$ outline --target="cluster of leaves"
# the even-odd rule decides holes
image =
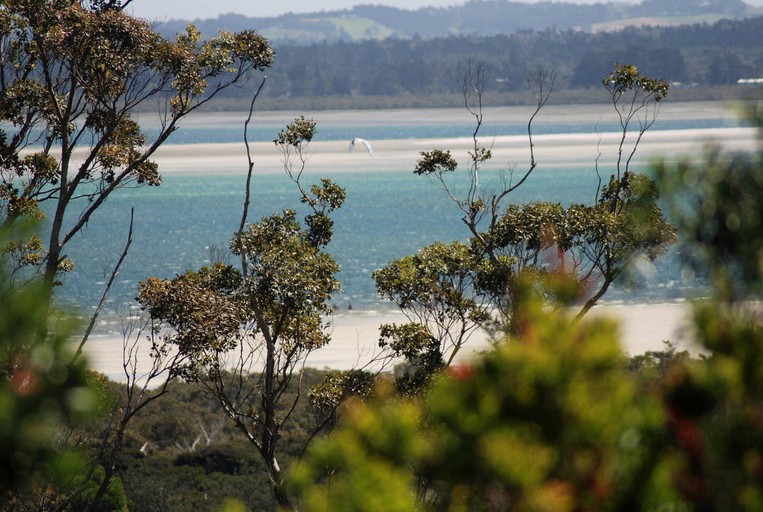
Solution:
[[[114,191],[126,187],[161,184],[161,176],[152,155],[178,127],[184,117],[254,71],[262,71],[273,63],[274,54],[266,39],[252,31],[222,34],[204,43],[193,25],[173,41],[163,39],[146,21],[135,18],[123,10],[131,0],[7,0],[0,5],[0,231],[14,230],[49,217],[42,232],[0,243],[1,286],[22,283],[21,291],[10,289],[1,296],[12,304],[1,311],[18,317],[18,325],[8,324],[7,352],[3,352],[3,378],[11,393],[3,398],[5,438],[20,437],[3,452],[11,454],[8,466],[24,477],[39,470],[41,462],[52,464],[55,452],[66,453],[68,445],[98,445],[79,469],[70,468],[67,483],[44,478],[34,481],[38,488],[17,491],[15,510],[34,505],[51,510],[87,509],[105,498],[118,511],[126,508],[118,480],[113,479],[115,454],[121,449],[126,425],[139,410],[165,392],[161,384],[154,392],[138,386],[133,357],[135,348],[125,348],[125,374],[131,381],[123,398],[106,413],[100,434],[85,440],[73,417],[86,398],[79,385],[82,370],[80,354],[130,243],[130,238],[74,357],[62,350],[69,332],[62,326],[50,325],[54,316],[48,306],[60,273],[71,269],[74,264],[65,257],[65,247],[87,224]],[[221,268],[186,276],[175,288],[187,307],[196,301],[208,302],[185,321],[184,346],[176,360],[166,345],[155,341],[152,368],[143,375],[147,383],[163,375],[172,380],[180,366],[168,371],[175,361],[190,359],[189,352],[202,353],[211,339],[227,342],[209,331],[207,312],[213,308],[219,319],[240,314],[222,300],[210,309],[211,294],[204,292]],[[160,126],[152,136],[142,131],[134,116],[135,110],[156,104]],[[163,314],[179,317],[178,311],[164,301],[151,304]],[[37,337],[25,339],[23,322],[37,323],[27,329]],[[27,317],[21,313],[22,306],[30,308]],[[151,282],[150,286],[160,290],[161,283]],[[233,332],[228,322],[226,334]]]
[[[444,244],[439,242],[421,250],[418,254],[395,260],[373,274],[378,292],[382,297],[392,301],[409,315],[411,323],[400,325],[383,325],[380,329],[380,347],[389,349],[397,357],[403,357],[410,366],[399,381],[400,385],[409,391],[414,391],[431,375],[452,361],[468,338],[469,334],[481,325],[489,316],[484,293],[479,281],[484,280],[483,271],[489,269],[480,256],[466,244],[459,242]]]
[[[232,246],[237,253],[245,256],[247,264],[246,277],[230,265],[219,262],[196,271],[189,271],[170,280],[151,278],[139,284],[138,301],[160,325],[170,326],[173,331],[164,341],[189,357],[190,367],[186,369],[186,377],[220,371],[223,355],[237,347],[247,335],[261,334],[279,345],[284,357],[321,347],[328,342],[328,336],[324,333],[322,315],[330,311],[330,296],[340,285],[335,277],[338,267],[331,257],[316,246],[314,240],[318,239],[313,229],[302,230],[293,210],[287,210],[248,226],[246,232],[235,237]]]
[[[338,419],[340,410],[350,397],[368,397],[372,395],[373,384],[376,376],[371,372],[360,369],[354,369],[345,371],[332,370],[327,372],[322,382],[311,386],[307,396],[313,413],[320,423],[324,423],[328,427],[333,427]]]
[[[624,94],[631,91],[636,90],[646,95],[653,95],[654,101],[659,102],[663,100],[668,92],[669,86],[665,80],[659,79],[655,79],[639,74],[638,68],[634,65],[630,64],[625,65],[617,63],[613,72],[604,77],[602,80],[603,85],[612,92],[617,99]]]
[[[211,363],[217,354],[231,350],[236,346],[240,327],[247,319],[246,310],[240,291],[243,281],[239,273],[232,267],[216,262],[210,267],[203,267],[197,272],[189,271],[171,280],[151,278],[139,284],[138,300],[156,322],[171,324],[174,331],[170,341],[182,355],[187,356],[192,367],[181,370],[188,377],[193,375],[197,366]]]
[[[449,150],[433,149],[435,150],[422,152],[420,158],[417,162],[413,173],[418,175],[441,174],[444,172],[452,172],[456,170],[458,165],[457,161],[453,158]]]
[[[661,437],[662,416],[654,397],[637,396],[635,383],[623,377],[623,359],[610,322],[577,323],[539,309],[525,316],[522,338],[504,345],[475,364],[453,366],[418,398],[396,398],[381,388],[375,400],[354,403],[336,432],[314,444],[306,460],[293,471],[293,483],[302,496],[304,510],[319,510],[330,502],[344,510],[367,510],[368,503],[384,503],[383,510],[469,510],[484,509],[539,510],[618,509],[617,503],[633,504],[648,499],[647,489],[668,475],[644,470],[656,456],[653,440]]]
[[[271,325],[282,326],[284,340],[291,340],[296,344],[289,349],[310,350],[324,345],[328,340],[320,328],[322,324],[320,315],[331,311],[329,301],[333,292],[339,289],[339,281],[334,277],[340,268],[330,255],[320,250],[316,243],[327,242],[326,237],[315,233],[314,224],[304,231],[300,226],[293,210],[287,210],[281,215],[274,215],[255,225],[250,225],[248,231],[242,234],[239,242],[246,252],[248,267],[247,289],[251,303],[256,303],[255,310],[261,311],[258,321]]]
[[[288,147],[299,148],[312,141],[316,133],[316,122],[312,119],[308,119],[303,116],[299,116],[294,122],[289,124],[285,129],[280,131],[277,136],[273,141],[277,145],[284,147]]]
[[[667,507],[680,510],[759,510],[763,504],[763,450],[763,385],[763,330],[746,305],[727,293],[729,277],[746,269],[746,292],[763,281],[759,251],[741,251],[730,258],[728,245],[759,243],[760,233],[749,239],[758,222],[756,198],[761,192],[758,180],[748,180],[744,192],[734,185],[742,172],[759,177],[763,168],[739,157],[727,160],[721,176],[716,167],[679,164],[666,170],[682,190],[696,172],[707,172],[713,179],[699,195],[692,187],[687,193],[705,200],[690,208],[679,194],[673,196],[683,213],[683,225],[696,226],[708,215],[708,201],[721,212],[747,213],[722,229],[725,236],[708,238],[705,231],[689,230],[685,235],[714,266],[719,301],[696,304],[694,316],[695,342],[710,354],[701,360],[692,359],[669,344],[666,351],[632,359],[627,365],[638,373],[623,372],[625,364],[613,324],[606,321],[574,321],[545,309],[540,301],[523,302],[519,336],[470,365],[454,366],[434,382],[421,398],[395,398],[382,388],[375,399],[355,403],[334,435],[317,442],[294,472],[293,484],[302,497],[305,510],[321,510],[330,503],[345,510],[365,510],[369,503],[384,503],[384,510],[473,510],[478,509],[545,510],[648,510]],[[717,153],[711,153],[710,162],[717,161]],[[740,195],[725,195],[732,188]]]

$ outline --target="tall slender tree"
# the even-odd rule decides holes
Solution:
[[[300,398],[299,374],[308,354],[331,341],[327,330],[331,313],[329,302],[333,292],[339,289],[338,266],[324,248],[332,240],[333,224],[330,214],[344,204],[345,190],[326,178],[307,188],[303,182],[308,147],[317,129],[314,120],[299,117],[278,134],[273,142],[283,151],[285,175],[294,183],[307,212],[301,223],[293,208],[262,218],[259,222],[247,224],[246,219],[250,201],[249,188],[253,167],[250,155],[244,211],[240,225],[231,242],[231,251],[240,258],[240,268],[221,263],[188,272],[171,280],[152,278],[140,283],[139,300],[159,326],[168,326],[172,330],[165,336],[165,345],[185,356],[187,363],[177,368],[187,380],[197,382],[218,401],[224,413],[255,449],[265,463],[276,502],[285,509],[293,509],[293,503],[285,488],[279,442]],[[297,394],[290,393],[296,383]]]
[[[47,219],[43,233],[0,246],[0,257],[9,268],[0,278],[23,286],[38,280],[50,302],[61,274],[75,264],[66,257],[68,243],[88,225],[111,195],[123,188],[161,185],[161,176],[153,154],[180,127],[181,120],[231,86],[244,84],[252,72],[265,70],[273,63],[274,53],[266,39],[253,31],[223,32],[205,42],[192,24],[173,41],[165,40],[145,21],[124,12],[132,0],[6,0],[0,6],[0,231],[12,230],[26,223]],[[90,465],[67,490],[53,490],[43,483],[44,496],[34,500],[36,507],[47,510],[66,510],[76,500],[97,475],[96,490],[86,506],[91,508],[107,490],[128,423],[140,409],[163,394],[180,358],[155,351],[153,363],[141,385],[136,362],[136,342],[126,340],[123,352],[128,394],[117,402]],[[158,128],[149,133],[141,129],[135,113],[157,115]],[[39,322],[40,336],[55,341],[60,334],[45,321]],[[32,346],[14,346],[16,353],[7,356],[8,361],[22,360]],[[125,252],[114,257],[118,260],[110,282],[114,279],[127,250],[133,227],[131,220]],[[84,332],[75,360],[80,353],[101,306]],[[15,503],[22,503],[29,497],[18,493]],[[146,382],[159,386],[150,391]]]
[[[174,41],[165,40],[145,21],[131,16],[122,10],[129,2],[97,0],[9,0],[0,5],[0,117],[0,226],[8,226],[23,218],[48,216],[49,227],[44,235],[16,248],[16,262],[36,268],[49,288],[54,285],[60,272],[73,264],[66,257],[66,245],[79,234],[110,195],[120,188],[161,183],[161,176],[152,156],[179,126],[182,119],[232,85],[242,82],[252,70],[263,70],[271,65],[275,54],[264,38],[254,32],[222,33],[206,42],[192,25]],[[159,128],[150,135],[141,130],[134,113],[153,109],[160,120]]]
[[[450,364],[477,328],[488,328],[503,340],[504,334],[517,335],[520,329],[520,304],[528,273],[542,289],[549,275],[560,271],[573,277],[580,290],[586,290],[578,316],[590,310],[636,257],[655,258],[675,240],[675,230],[667,222],[657,204],[658,194],[653,180],[632,170],[632,161],[645,132],[651,128],[669,85],[639,74],[635,65],[619,65],[602,80],[619,120],[621,129],[615,162],[609,180],[603,180],[598,158],[594,166],[599,179],[592,205],[537,202],[520,205],[510,203],[511,194],[529,178],[537,167],[532,123],[546,103],[553,87],[554,74],[539,72],[528,79],[537,103],[527,125],[529,160],[526,168],[512,168],[505,172],[497,190],[482,185],[483,165],[492,158],[492,148],[481,143],[480,132],[483,122],[483,96],[487,72],[483,65],[468,65],[462,80],[463,103],[476,122],[466,171],[469,185],[463,197],[456,194],[449,179],[459,166],[448,150],[423,151],[413,173],[433,178],[461,212],[470,240],[444,248],[437,244],[423,249],[419,254],[395,261],[374,274],[379,294],[393,301],[408,316],[410,324],[384,326],[382,344],[415,364],[405,380],[421,385],[432,371]],[[547,288],[545,296],[550,300],[562,290]]]

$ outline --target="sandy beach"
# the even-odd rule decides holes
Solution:
[[[473,143],[468,132],[463,137],[443,139],[418,139],[372,140],[373,157],[361,147],[349,153],[347,141],[321,141],[320,136],[321,123],[331,124],[350,123],[357,125],[462,123],[469,126],[472,120],[463,109],[402,109],[370,111],[339,111],[304,113],[318,122],[318,134],[307,150],[306,174],[350,172],[367,173],[413,169],[421,151],[437,148],[450,150],[463,169],[467,164],[467,152]],[[600,165],[612,164],[616,160],[621,133],[615,132],[596,133],[597,123],[614,121],[611,105],[551,106],[543,109],[537,119],[533,137],[535,157],[539,167],[593,166],[598,157]],[[644,135],[633,163],[645,167],[656,158],[675,159],[685,156],[696,156],[709,144],[719,144],[732,150],[750,150],[756,145],[756,129],[735,127],[717,129],[651,130]],[[166,145],[157,150],[156,157],[161,173],[209,173],[210,167],[217,173],[245,173],[247,168],[246,149],[243,141],[239,143],[218,144]],[[492,150],[493,158],[485,164],[485,169],[525,169],[529,162],[529,143],[527,135],[516,136],[482,137],[479,142]],[[656,126],[663,120],[686,120],[708,118],[736,119],[738,111],[734,105],[718,102],[688,102],[671,104],[667,101],[661,108]],[[258,142],[250,144],[255,173],[283,173],[281,151],[271,142]],[[492,107],[484,110],[485,119],[495,122],[525,122],[532,113],[531,107]],[[187,124],[232,127],[244,126],[245,113],[213,113],[189,119]],[[272,128],[274,135],[299,114],[288,112],[256,112],[253,123]],[[586,133],[564,134],[544,134],[544,127],[559,119],[569,123],[570,119],[591,129]]]
[[[363,150],[348,151],[348,141],[314,141],[309,145],[306,173],[313,175],[344,172],[369,173],[413,169],[420,152],[434,148],[449,149],[463,168],[472,142],[468,136],[462,138],[436,139],[374,140],[372,157]],[[590,314],[609,316],[618,319],[623,350],[631,355],[661,349],[663,340],[675,341],[679,347],[695,351],[687,325],[688,305],[684,303],[597,306]],[[401,314],[353,311],[335,316],[331,344],[311,355],[307,362],[309,367],[343,369],[356,367],[369,360],[377,349],[379,324],[405,321]],[[732,150],[751,150],[757,146],[757,133],[754,128],[734,128],[649,131],[642,141],[634,165],[644,167],[657,158],[675,159],[699,155],[708,144],[717,144]],[[600,165],[611,163],[616,157],[620,137],[618,133],[583,133],[556,135],[543,134],[541,122],[533,140],[538,167],[593,166],[598,156]],[[245,173],[247,166],[244,142],[231,144],[165,145],[155,155],[162,173],[236,173]],[[466,123],[463,108],[433,110],[360,111],[314,112],[317,122],[338,123],[423,123],[452,122],[457,115]],[[504,136],[480,141],[492,148],[493,158],[485,169],[526,169],[529,161],[528,136]],[[94,336],[88,344],[86,352],[93,367],[116,380],[124,380],[122,365],[122,339],[111,336]],[[663,106],[660,119],[690,119],[694,117],[737,116],[733,107],[716,101],[702,104],[684,103]],[[611,111],[611,106],[583,106],[547,107],[542,114],[551,120],[568,116],[593,125]],[[258,142],[251,145],[255,174],[283,172],[281,152],[273,143]],[[225,126],[236,125],[246,117],[240,113],[205,114],[188,122]],[[526,120],[533,110],[527,107],[487,108],[485,115],[499,120],[519,117]],[[287,112],[256,113],[255,122],[274,127],[274,133],[295,117]],[[476,336],[462,357],[471,357],[487,346],[485,336]],[[139,368],[147,368],[147,349],[141,351]]]
[[[674,342],[680,350],[688,350],[692,353],[697,353],[698,349],[692,342],[690,326],[690,307],[688,303],[668,303],[664,304],[618,305],[597,306],[589,313],[590,318],[603,317],[615,319],[618,323],[619,335],[624,352],[634,356],[650,350],[662,350],[665,339]],[[306,367],[344,370],[366,366],[378,352],[379,325],[386,323],[405,323],[405,316],[395,312],[350,312],[336,315],[333,320],[332,340],[329,345],[310,354],[306,362]],[[122,362],[122,352],[123,338],[115,336],[93,336],[88,342],[85,353],[92,368],[107,375],[110,379],[123,382],[125,378]],[[489,347],[486,336],[477,332],[457,358],[462,361],[472,358]],[[142,345],[138,354],[138,375],[150,368],[147,346]],[[371,369],[379,366],[371,364]]]
[[[310,143],[305,172],[308,176],[328,173],[355,172],[370,173],[413,169],[422,151],[436,149],[449,149],[461,168],[468,166],[467,153],[473,144],[471,138],[451,138],[447,139],[407,139],[372,141],[373,155],[358,149],[348,153],[348,143],[344,141],[315,141]],[[755,147],[756,129],[735,127],[719,129],[670,130],[648,133],[644,138],[633,164],[645,167],[656,158],[672,160],[688,155],[699,155],[708,145],[715,144],[734,150],[748,150]],[[533,138],[535,155],[538,166],[547,168],[581,166],[593,166],[598,156],[600,165],[614,164],[620,135],[616,133],[592,134],[537,135]],[[217,144],[173,145],[160,148],[155,155],[162,173],[210,173],[210,160],[215,173],[245,173],[247,168],[246,151],[243,143]],[[529,164],[529,145],[527,136],[502,136],[481,141],[492,150],[493,158],[483,167],[487,170],[526,169]],[[251,143],[255,174],[283,172],[281,151],[273,143]]]

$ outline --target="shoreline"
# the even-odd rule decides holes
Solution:
[[[460,165],[466,165],[466,156],[473,142],[467,137],[453,138],[411,139],[392,139],[372,141],[373,155],[359,150],[349,153],[347,141],[314,141],[308,145],[305,175],[311,175],[356,172],[368,173],[413,170],[421,152],[437,148],[450,150]],[[632,165],[649,166],[655,159],[664,158],[669,161],[696,156],[713,144],[732,151],[750,151],[756,149],[758,129],[742,127],[725,128],[649,131],[642,140]],[[160,147],[154,156],[162,175],[245,175],[247,168],[246,149],[243,143],[213,143],[169,145]],[[534,151],[538,167],[561,168],[588,166],[593,167],[597,161],[600,166],[613,166],[617,157],[620,134],[613,132],[600,133],[576,133],[533,136]],[[523,167],[529,160],[529,145],[527,136],[516,135],[483,139],[482,143],[491,148],[493,158],[482,167],[486,171]],[[255,174],[277,174],[283,172],[282,153],[273,143],[250,142]]]
[[[624,353],[632,356],[650,351],[658,351],[664,348],[663,341],[669,340],[675,343],[678,350],[687,350],[694,355],[700,352],[692,340],[690,324],[691,301],[651,304],[607,304],[594,307],[586,319],[613,318],[618,322],[619,338]],[[304,366],[319,369],[347,370],[358,367],[369,361],[378,350],[379,326],[385,323],[401,323],[407,320],[399,311],[361,311],[343,312],[334,316],[331,330],[332,340],[329,345],[310,354]],[[92,335],[84,351],[91,369],[105,374],[109,379],[119,382],[125,382],[122,363],[122,337],[114,335]],[[456,359],[460,361],[469,360],[490,347],[485,333],[476,333]],[[150,367],[148,347],[143,344],[140,348],[138,356],[138,376]]]

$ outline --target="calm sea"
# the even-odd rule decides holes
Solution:
[[[244,177],[232,175],[169,174],[161,187],[124,190],[111,197],[67,251],[77,266],[60,290],[61,299],[86,314],[96,303],[125,240],[131,207],[135,209],[133,244],[109,300],[109,309],[99,330],[106,333],[116,328],[118,316],[137,314],[136,283],[151,276],[167,278],[209,262],[211,253],[226,248],[239,220],[242,208]],[[335,238],[329,248],[341,266],[342,291],[335,295],[334,303],[338,309],[375,310],[391,307],[377,299],[371,274],[393,259],[410,254],[435,241],[463,240],[469,236],[456,208],[433,181],[413,175],[410,168],[384,173],[341,173],[330,177],[347,189],[347,202],[335,217]],[[538,169],[512,197],[513,203],[541,200],[592,203],[597,179],[591,168],[570,168]],[[609,301],[658,302],[677,300],[692,294],[696,284],[683,278],[675,250],[656,262],[656,274],[648,282],[641,278],[614,287],[605,298]],[[325,124],[319,128],[319,140],[348,140],[361,133],[368,139],[432,138],[468,136],[472,127],[468,124],[389,122],[379,125]],[[298,196],[292,183],[281,174],[270,174],[255,177],[250,221],[298,204]],[[213,121],[197,122],[173,135],[171,144],[191,144],[201,142],[240,142],[242,130],[237,120],[228,125]],[[654,129],[720,128],[737,124],[725,117],[660,122]],[[595,127],[574,122],[551,122],[543,133],[591,133]],[[485,126],[485,135],[511,135],[525,133],[525,121]],[[254,140],[271,140],[277,131],[273,126],[260,126],[249,132]],[[485,174],[483,185],[497,179],[497,173]],[[615,125],[599,124],[598,131],[617,130]]]

